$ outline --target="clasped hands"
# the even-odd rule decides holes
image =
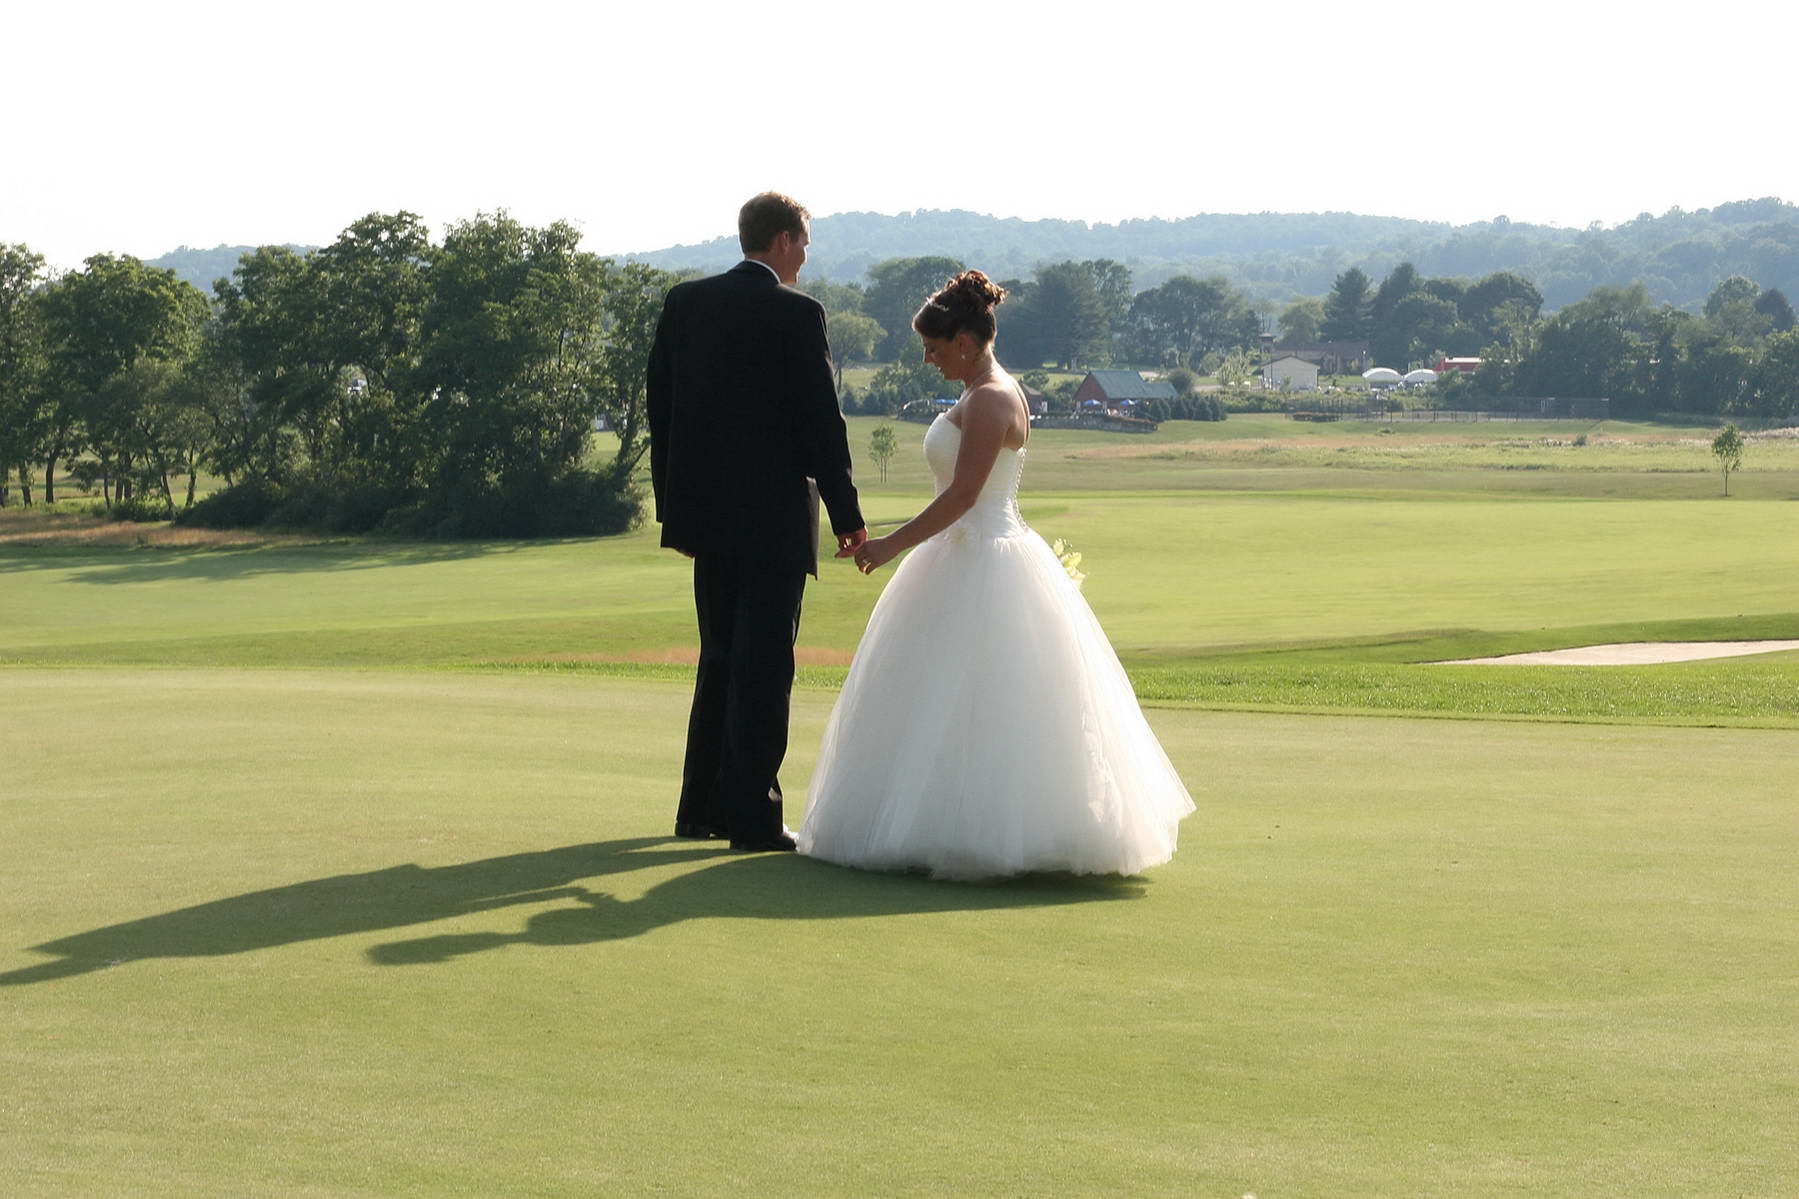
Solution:
[[[837,539],[839,547],[835,558],[853,558],[857,569],[866,575],[895,558],[898,551],[889,544],[886,538],[869,539],[866,528],[851,533],[838,535]]]

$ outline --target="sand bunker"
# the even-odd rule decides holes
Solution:
[[[1446,661],[1437,664],[1598,665],[1632,665],[1677,662],[1750,655],[1799,649],[1799,640],[1762,640],[1758,641],[1673,642],[1646,642],[1605,644],[1548,651]]]

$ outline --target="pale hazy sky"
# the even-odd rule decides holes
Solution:
[[[186,2],[107,4],[66,1],[7,6],[5,136],[0,139],[0,242],[24,242],[62,267],[103,249],[151,257],[184,244],[324,243],[366,211],[412,209],[435,226],[500,207],[533,224],[568,218],[597,252],[644,250],[731,233],[741,200],[768,187],[796,194],[814,213],[959,208],[1005,216],[1102,221],[1211,212],[1339,210],[1466,222],[1495,216],[1576,226],[1772,194],[1799,201],[1799,159],[1793,152],[1795,8],[1785,0],[1684,5],[1521,1],[1499,6],[1406,0],[1225,6],[1109,0],[1096,4],[970,2],[817,6],[665,2],[591,3]]]

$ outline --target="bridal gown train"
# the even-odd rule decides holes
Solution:
[[[973,509],[904,557],[874,608],[824,735],[798,845],[803,854],[846,865],[875,869],[923,869],[940,878],[972,879],[1041,871],[1134,874],[1172,858],[1180,820],[1195,809],[1191,797],[1146,722],[1120,661],[1074,581],[1045,541],[1022,521],[1016,499],[1026,452],[1003,449]],[[951,480],[962,432],[941,414],[925,433],[924,452],[940,493]]]

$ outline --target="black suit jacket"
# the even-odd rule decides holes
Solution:
[[[837,534],[851,533],[865,526],[851,479],[846,427],[838,405],[821,304],[782,283],[763,264],[747,261],[720,275],[676,285],[666,297],[647,371],[652,478],[662,545],[693,553],[727,552],[817,574],[817,503],[808,480],[815,480]]]

